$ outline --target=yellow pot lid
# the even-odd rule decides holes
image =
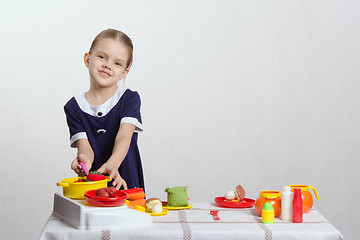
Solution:
[[[275,199],[279,197],[281,197],[281,192],[277,191],[261,191],[260,193],[260,197],[263,197],[269,199]]]

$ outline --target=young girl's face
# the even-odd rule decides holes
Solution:
[[[84,57],[85,64],[89,69],[90,78],[90,82],[94,87],[99,88],[117,87],[117,82],[125,77],[129,70],[127,68],[126,64],[129,56],[126,47],[121,43],[119,41],[107,38],[99,40],[92,50],[92,54],[86,53]]]

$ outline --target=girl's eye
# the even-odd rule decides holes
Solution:
[[[104,57],[102,56],[97,56],[101,59],[104,59]]]
[[[121,63],[118,62],[114,63],[118,66],[121,66]]]

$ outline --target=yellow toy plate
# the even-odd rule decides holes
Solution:
[[[177,210],[188,209],[192,208],[193,206],[190,202],[188,206],[180,207],[168,207],[164,205],[166,204],[163,204],[163,209],[173,210]]]
[[[164,210],[160,213],[158,213],[146,212],[152,216],[161,216],[166,215],[169,211],[166,209],[162,209]]]

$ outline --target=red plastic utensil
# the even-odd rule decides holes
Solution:
[[[218,213],[220,211],[215,211],[214,210],[210,211],[210,214],[213,215],[213,219],[216,220],[220,220],[220,216],[219,218]]]
[[[86,166],[83,162],[79,161],[79,163],[83,170],[86,175],[90,174],[89,173],[89,172]]]

